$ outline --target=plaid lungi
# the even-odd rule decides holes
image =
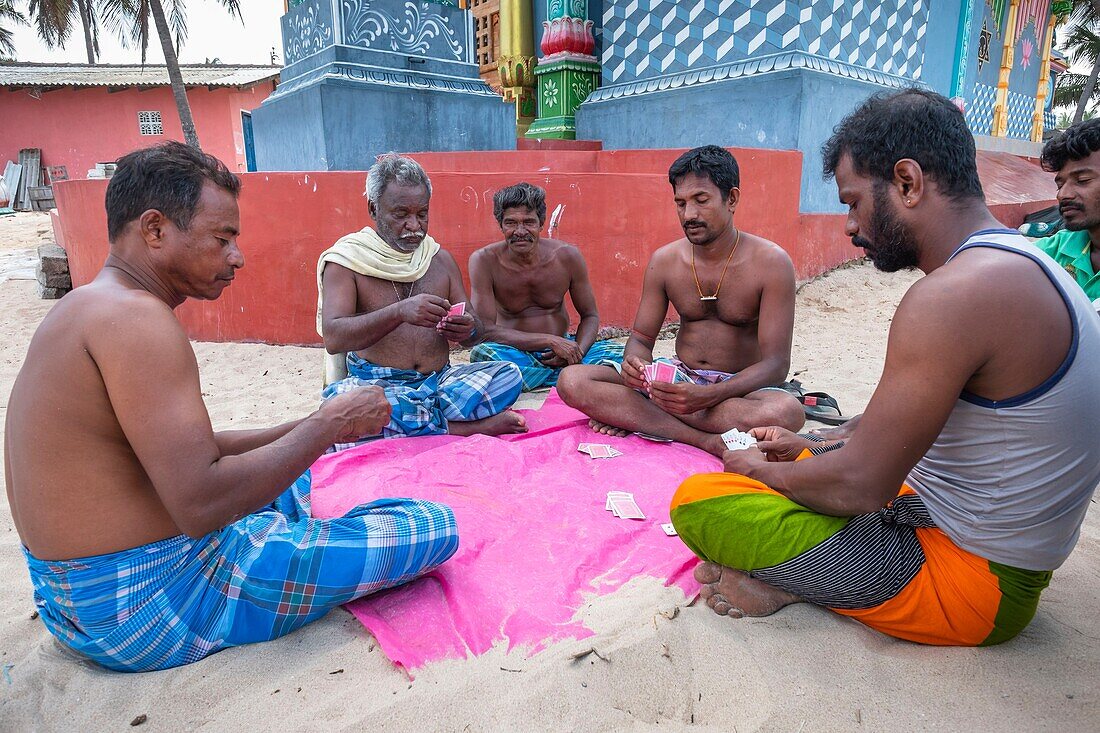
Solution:
[[[532,391],[537,389],[555,387],[562,368],[547,367],[538,358],[541,353],[524,351],[511,346],[492,342],[486,342],[476,346],[471,350],[470,359],[472,363],[495,361],[511,362],[518,366],[522,374],[523,392]],[[621,363],[623,358],[625,345],[612,339],[594,342],[582,360],[582,364]],[[567,336],[571,340],[575,340],[575,336]]]
[[[347,358],[349,377],[329,385],[321,392],[324,400],[360,387],[375,385],[382,388],[393,409],[390,421],[380,436],[367,436],[357,442],[336,444],[333,449],[340,451],[380,437],[387,438],[447,434],[449,421],[471,421],[485,419],[501,412],[513,405],[520,393],[522,382],[519,368],[514,364],[503,362],[488,362],[466,365],[446,366],[443,370],[426,375],[413,370],[394,369],[373,364],[350,352]]]
[[[65,645],[105,667],[120,671],[149,671],[187,664],[229,647],[278,638],[322,616],[332,608],[378,590],[403,584],[439,566],[457,551],[458,537],[453,511],[444,505],[410,499],[382,499],[358,506],[341,518],[311,519],[309,498],[310,476],[308,472],[269,506],[201,539],[181,535],[120,552],[74,560],[42,561],[24,549],[39,614],[49,631]]]

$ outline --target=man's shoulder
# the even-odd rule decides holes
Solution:
[[[474,263],[483,264],[492,264],[504,249],[505,243],[502,239],[485,245],[474,251],[470,256],[469,262],[472,266]]]
[[[793,272],[793,263],[790,256],[786,250],[778,244],[761,236],[745,232],[743,234],[744,240],[743,244],[751,253],[753,260],[765,266],[781,268],[785,271],[789,270]]]
[[[677,258],[688,251],[688,248],[692,246],[686,238],[680,238],[660,246],[651,254],[651,262],[666,262],[672,259]]]
[[[541,239],[540,246],[544,247],[545,256],[549,259],[557,260],[563,262],[573,264],[580,262],[584,262],[584,257],[580,250],[576,245],[556,239]]]

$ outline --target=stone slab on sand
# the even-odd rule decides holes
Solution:
[[[1100,636],[1096,613],[1100,579],[1100,515],[1090,512],[1076,552],[1054,578],[1033,624],[1015,641],[990,649],[928,648],[894,640],[823,610],[801,604],[764,619],[731,620],[717,617],[702,605],[673,611],[678,593],[649,580],[631,583],[612,596],[593,599],[579,614],[596,635],[582,642],[563,642],[527,659],[521,650],[496,650],[480,658],[428,665],[412,680],[389,663],[357,620],[339,608],[314,624],[275,642],[228,650],[196,664],[164,672],[127,676],[95,668],[65,653],[32,615],[31,589],[5,498],[0,501],[0,730],[127,730],[137,715],[148,716],[141,731],[309,730],[416,731],[558,730],[867,731],[1075,731],[1100,730]],[[861,264],[842,269],[804,287],[800,292],[793,369],[808,387],[836,394],[845,412],[858,412],[869,398],[881,368],[889,319],[913,275],[882,275]],[[257,345],[196,343],[203,389],[216,428],[258,427],[301,416],[316,405],[320,350]],[[53,304],[36,299],[32,281],[0,283],[0,417],[34,328]],[[571,656],[595,647],[598,652],[574,661]],[[525,407],[540,400],[525,396]]]

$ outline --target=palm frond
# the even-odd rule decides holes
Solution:
[[[0,0],[0,56],[13,56],[15,52],[14,39],[14,33],[6,26],[9,22],[15,24],[24,25],[28,22],[21,12],[16,9],[8,0]]]
[[[33,22],[38,36],[48,48],[61,48],[69,38],[75,25],[79,23],[79,10],[72,0],[30,0],[28,4],[28,13]]]

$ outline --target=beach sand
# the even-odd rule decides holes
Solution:
[[[274,642],[232,649],[190,666],[157,673],[126,675],[100,670],[65,653],[32,615],[31,588],[5,498],[0,501],[0,730],[126,730],[137,716],[146,716],[141,731],[304,730],[628,730],[801,731],[902,730],[1075,731],[1100,730],[1100,637],[1096,612],[1100,573],[1100,516],[1092,509],[1075,553],[1055,575],[1031,626],[1014,641],[989,649],[929,648],[894,640],[818,608],[798,604],[765,619],[720,619],[702,604],[672,613],[683,595],[651,579],[636,580],[612,595],[594,599],[578,612],[596,636],[583,641],[562,642],[534,655],[498,649],[479,658],[430,664],[411,679],[388,661],[359,622],[340,608],[314,624]],[[799,293],[792,372],[808,387],[836,395],[845,413],[859,412],[869,399],[881,369],[890,317],[915,274],[884,275],[861,263],[844,267],[804,286]],[[215,428],[259,427],[301,416],[316,406],[319,349],[241,344],[195,343],[205,396]],[[0,418],[32,333],[52,304],[35,298],[33,281],[0,282]],[[30,245],[18,243],[0,219],[0,252]],[[572,662],[572,654],[595,647],[606,661],[593,655]],[[670,354],[672,341],[661,341],[659,350]],[[521,407],[540,401],[527,396]]]

